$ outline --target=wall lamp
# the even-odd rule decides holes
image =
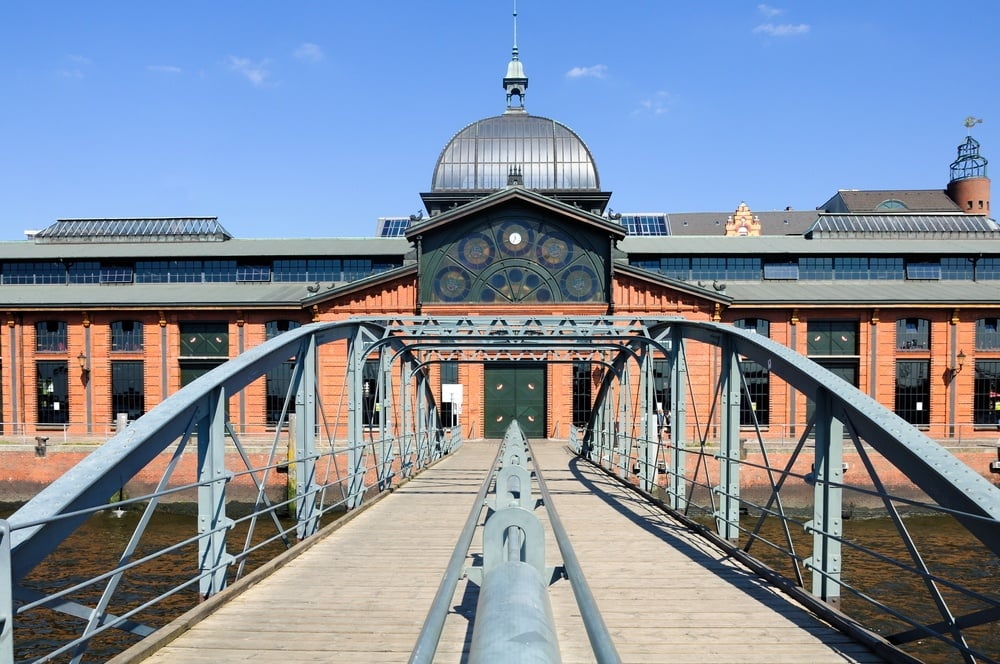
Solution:
[[[960,373],[963,369],[966,358],[966,356],[962,350],[960,350],[956,357],[956,365],[950,368],[950,373],[952,379]]]
[[[81,351],[77,358],[81,371],[85,374],[90,373],[89,359],[87,355]]]

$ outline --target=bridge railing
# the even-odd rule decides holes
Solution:
[[[547,588],[553,583],[569,581],[596,661],[606,664],[617,664],[620,659],[550,495],[530,443],[516,420],[509,425],[495,458],[484,478],[452,554],[409,660],[410,664],[428,664],[435,661],[437,647],[460,579],[464,575],[479,587],[478,599],[468,661],[474,663],[560,662],[558,630],[550,607]],[[535,512],[542,505],[563,562],[562,566],[548,566],[542,524]],[[483,524],[481,566],[465,567],[473,537],[482,520]],[[535,487],[541,500],[535,499]]]
[[[319,528],[364,505],[455,449],[462,441],[460,428],[442,429],[424,374],[407,371],[408,354],[383,337],[377,327],[360,322],[310,325],[281,335],[204,375],[119,432],[8,518],[0,521],[0,663],[105,660],[289,548],[317,533]],[[293,377],[270,445],[247,444],[227,417],[227,403],[249,384],[289,357],[295,357]],[[324,404],[318,385],[333,378],[319,373],[316,348],[326,343],[348,360],[341,392],[356,407],[342,408]],[[362,382],[364,362],[389,356],[396,364],[384,363],[374,384]],[[362,409],[363,398],[373,394],[377,407]]]
[[[0,588],[0,638],[13,631],[13,639],[0,640],[0,664],[14,660],[49,661],[54,644],[22,646],[22,635],[71,623],[76,631],[59,637],[60,651],[79,661],[86,646],[117,633],[137,638],[167,619],[149,612],[181,596],[185,604],[222,590],[231,579],[296,539],[309,539],[323,521],[410,476],[461,441],[458,427],[443,432],[425,367],[434,361],[589,361],[606,370],[580,450],[625,481],[649,493],[778,583],[825,609],[831,621],[922,655],[932,642],[967,661],[997,661],[997,593],[984,574],[995,574],[1000,541],[1000,490],[936,443],[829,372],[776,342],[723,325],[674,319],[503,319],[352,321],[307,326],[284,333],[199,378],[115,435],[8,519],[10,557],[0,554],[0,583],[8,579],[10,610]],[[294,357],[292,376],[271,444],[258,452],[245,443],[240,426],[230,426],[226,408],[249,384]],[[754,362],[772,378],[771,392],[787,400],[795,422],[806,422],[782,459],[760,444],[768,436],[749,401],[743,362]],[[70,564],[72,537],[94,537],[86,525],[114,513],[124,487],[126,534],[104,548],[98,571],[81,574]],[[960,558],[981,574],[979,580],[962,580],[946,571],[946,557],[908,527],[917,514],[930,511],[955,524],[962,538]],[[165,543],[152,541],[164,504],[176,500],[198,505],[190,536]],[[655,362],[660,357],[669,362],[670,435],[657,435]],[[895,524],[895,549],[865,539],[861,509],[875,506]],[[894,582],[905,576],[924,589],[915,608],[900,605]],[[150,587],[150,579],[180,571],[177,593]],[[862,558],[899,564],[869,572],[856,563],[861,547],[873,551]],[[712,348],[689,368],[685,347],[700,343]],[[698,384],[714,381],[713,393],[693,389],[692,370],[700,373]],[[861,617],[855,605],[879,608],[877,617]],[[324,363],[318,347],[338,348]],[[901,477],[914,486],[914,492],[897,489]],[[339,404],[322,402],[333,391]]]
[[[1000,492],[976,469],[970,469],[941,446],[834,375],[805,358],[792,357],[778,345],[727,327],[704,324],[665,333],[659,346],[671,363],[671,426],[656,418],[640,351],[614,365],[589,428],[578,433],[579,453],[647,496],[843,629],[896,660],[991,662],[1000,660],[1000,554]],[[754,410],[739,407],[752,401],[744,371],[748,359],[770,368],[770,381],[789,391],[785,400],[808,406],[809,417],[792,444],[770,445],[771,432],[756,420]],[[712,394],[694,391],[684,357],[694,342],[714,346],[714,363],[719,368]]]

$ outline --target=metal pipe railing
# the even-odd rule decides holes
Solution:
[[[548,595],[548,583],[531,564],[517,560],[509,560],[498,565],[485,575],[480,590],[468,664],[518,664],[528,661],[540,664],[560,662],[557,634]]]
[[[521,429],[516,421],[509,426],[502,445],[504,465],[496,475],[494,509],[484,525],[482,568],[473,568],[480,588],[469,658],[470,664],[519,664],[525,661],[554,664],[560,661],[558,638],[547,589],[554,571],[545,564],[544,530],[534,511],[535,506],[527,462],[531,456]]]
[[[596,661],[602,664],[617,664],[621,661],[562,523],[558,516],[533,452],[518,424],[513,422],[477,495],[410,658],[410,664],[428,664],[432,662],[459,580],[464,572],[481,585],[469,662],[516,662],[528,656],[514,639],[515,634],[531,631],[537,640],[529,645],[531,661],[559,661],[558,644],[548,602],[547,586],[555,576],[552,569],[544,565],[544,542],[539,547],[541,526],[531,512],[534,507],[530,483],[531,474],[519,466],[530,461],[549,523],[563,559],[563,569],[570,582]],[[487,520],[484,536],[483,567],[462,570],[483,506],[497,509]],[[485,497],[491,485],[495,487],[496,495],[491,501]],[[511,488],[515,479],[520,486],[515,500]],[[502,459],[509,465],[497,471]]]
[[[568,577],[595,657],[599,664],[613,664],[621,661],[602,616],[584,575],[569,538],[551,499],[545,480],[536,463],[536,479],[541,497],[545,506],[550,525],[563,559],[563,566]],[[529,442],[527,444],[533,461],[535,457]]]
[[[465,573],[465,559],[473,538],[480,515],[485,504],[486,496],[501,458],[502,448],[500,448],[477,494],[472,507],[464,525],[429,610],[409,660],[410,664],[429,664],[433,661],[437,648],[458,582]]]

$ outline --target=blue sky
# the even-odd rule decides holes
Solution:
[[[452,0],[381,2],[219,0],[158,2],[6,1],[0,8],[0,137],[0,240],[16,240],[61,218],[214,215],[234,236],[246,238],[373,235],[377,217],[415,214],[441,148],[466,123],[504,111],[502,79],[512,46],[512,0]],[[743,200],[754,210],[815,209],[840,189],[943,189],[968,115],[984,120],[972,130],[985,156],[1000,164],[1000,58],[995,41],[1000,2],[920,3],[909,1],[672,2],[665,0],[519,0],[518,46],[529,80],[527,111],[556,119],[578,132],[595,156],[603,189],[612,191],[611,208],[627,212],[733,211]]]

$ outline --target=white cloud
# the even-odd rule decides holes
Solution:
[[[768,23],[756,26],[753,30],[754,33],[760,33],[775,37],[782,37],[806,34],[811,30],[809,24],[783,24],[777,25]]]
[[[642,116],[646,115],[659,116],[668,112],[671,100],[669,93],[665,91],[659,91],[651,97],[640,101],[638,106],[632,113],[633,116]]]
[[[602,64],[599,64],[587,67],[574,67],[565,74],[569,78],[584,78],[588,77],[602,79],[607,77],[607,66]]]
[[[757,8],[760,13],[767,17],[773,17],[782,14],[783,10],[770,6],[766,4],[758,4]]]
[[[264,85],[270,73],[268,70],[269,61],[265,59],[259,62],[255,63],[249,59],[230,55],[228,57],[230,68],[246,78],[256,87],[260,87]]]
[[[784,10],[765,4],[757,4],[757,10],[769,21],[754,27],[753,32],[757,34],[764,34],[773,37],[784,37],[805,34],[811,30],[809,24],[799,24],[795,25],[790,23],[780,24],[771,23],[769,20],[785,13]]]
[[[66,78],[82,79],[85,76],[84,69],[91,65],[91,60],[86,57],[78,55],[67,56],[68,66],[59,70],[59,75]]]
[[[178,74],[182,72],[182,69],[179,67],[171,65],[148,65],[147,68],[148,71],[170,74]]]
[[[324,53],[322,49],[319,45],[311,43],[302,43],[294,52],[294,57],[304,62],[315,63],[322,61],[324,58]]]

